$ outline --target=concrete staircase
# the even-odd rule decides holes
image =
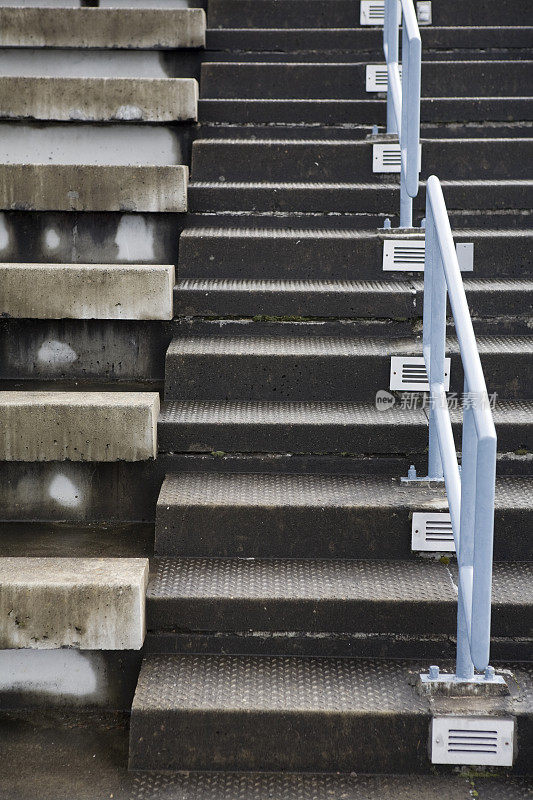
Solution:
[[[411,463],[423,474],[427,463],[427,409],[394,391],[386,411],[376,405],[376,392],[389,390],[392,356],[421,356],[422,274],[415,268],[383,269],[383,245],[398,238],[398,175],[374,170],[373,146],[384,141],[385,95],[367,88],[367,65],[382,65],[382,29],[360,26],[357,0],[210,0],[203,9],[97,8],[0,8],[0,282],[2,346],[0,369],[2,544],[0,551],[0,694],[7,708],[49,705],[130,709],[129,765],[111,773],[84,764],[77,800],[109,795],[126,800],[393,799],[527,797],[533,727],[531,652],[533,475],[531,464],[533,415],[531,234],[531,68],[526,0],[433,1],[431,25],[423,28],[422,186],[414,207],[417,227],[424,215],[424,182],[434,171],[441,178],[456,243],[474,245],[474,268],[463,275],[489,391],[497,394],[498,469],[495,516],[492,662],[508,681],[508,694],[456,697],[425,695],[417,684],[431,663],[454,669],[458,572],[453,553],[412,550],[413,513],[448,510],[442,486],[401,483]],[[449,716],[479,720],[512,719],[515,726],[513,770],[487,766],[478,749],[463,756],[467,771],[483,763],[481,776],[431,764],[433,719]],[[464,379],[450,321],[451,392],[461,393]],[[66,700],[81,650],[89,668]],[[401,237],[419,243],[424,231],[416,227]],[[460,448],[460,409],[451,418]]]
[[[366,91],[366,64],[380,62],[380,31],[355,27],[360,5],[356,2],[211,0],[208,7],[207,47],[201,69],[198,133],[193,144],[187,223],[181,236],[175,295],[175,335],[167,351],[164,397],[159,424],[159,452],[167,473],[157,502],[155,552],[147,595],[147,642],[131,716],[130,768],[148,770],[221,770],[250,772],[242,796],[269,797],[259,772],[300,773],[279,778],[276,797],[328,796],[326,788],[309,790],[304,772],[429,772],[428,739],[432,717],[444,714],[510,715],[519,721],[515,771],[527,771],[532,712],[522,691],[503,698],[427,698],[416,692],[419,670],[454,658],[457,594],[454,558],[424,559],[411,549],[412,514],[447,509],[441,487],[400,483],[411,463],[423,474],[427,457],[427,416],[421,405],[411,409],[398,394],[387,412],[375,407],[376,392],[389,389],[392,356],[421,355],[422,280],[415,271],[382,272],[383,242],[397,235],[383,225],[386,217],[397,225],[398,185],[396,176],[374,171],[372,145],[382,140],[371,125],[383,122],[384,96]],[[434,2],[433,27],[424,29],[422,181],[435,171],[441,179],[458,243],[474,242],[474,271],[464,277],[489,390],[498,394],[495,414],[499,443],[493,607],[493,660],[530,686],[531,545],[528,539],[533,502],[530,461],[532,414],[531,280],[529,275],[531,182],[526,163],[532,148],[530,118],[522,95],[531,67],[524,50],[524,29],[499,27],[517,19],[518,7],[497,3],[454,8]],[[451,391],[460,393],[464,382],[450,325]],[[186,794],[182,777],[144,784]],[[351,798],[368,796],[338,779],[330,789]],[[415,206],[419,225],[424,209],[423,187]],[[210,797],[226,796],[214,776]]]

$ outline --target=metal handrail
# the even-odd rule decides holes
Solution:
[[[472,680],[474,669],[485,670],[489,664],[494,510],[497,439],[484,377],[440,181],[432,175],[426,185],[426,217],[423,328],[423,351],[429,380],[430,400],[428,476],[430,480],[444,478],[458,562],[457,676],[461,680]],[[447,296],[450,302],[464,371],[464,385],[461,471],[458,465],[449,412],[444,388]]]
[[[412,227],[412,199],[418,195],[420,163],[420,103],[421,81],[421,40],[415,11],[412,0],[385,0],[385,11],[383,48],[387,67],[388,81],[387,104],[387,134],[398,134],[401,153],[400,196],[400,227]],[[399,56],[399,37],[398,30],[401,15],[402,21],[402,75],[400,79]]]

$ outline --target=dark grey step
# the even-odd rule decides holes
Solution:
[[[298,280],[341,281],[382,280],[397,276],[384,274],[382,270],[383,243],[376,231],[315,229],[301,229],[301,221],[295,220],[295,227],[265,229],[237,227],[214,228],[202,227],[185,229],[180,238],[178,274],[180,280],[235,280],[293,281]],[[454,230],[455,242],[474,242],[474,277],[484,279],[527,278],[530,274],[530,265],[533,254],[533,233],[528,231]]]
[[[174,338],[167,351],[165,381],[165,399],[172,400],[218,401],[269,400],[315,401],[374,400],[376,392],[389,386],[391,356],[421,355],[421,342],[413,339],[368,339],[325,337],[257,337],[256,336],[214,337]],[[529,337],[478,337],[478,347],[489,393],[496,392],[501,399],[523,399],[531,396],[533,385],[533,339]],[[462,392],[463,382],[456,340],[448,340],[447,352],[452,358],[450,390]]]
[[[221,61],[202,64],[201,98],[252,99],[344,99],[349,100],[370,98],[366,88],[366,63],[255,63],[235,61],[231,63]],[[422,65],[422,94],[426,99],[430,97],[491,97],[495,95],[503,97],[522,97],[528,93],[533,77],[533,61],[486,61],[424,61]]]
[[[302,800],[336,798],[347,800],[445,800],[471,800],[471,785],[469,777],[452,775],[440,776],[406,775],[364,776],[334,774],[213,772],[198,773],[147,773],[136,774],[134,781],[135,792],[131,800],[144,800],[150,798],[190,800],[235,800],[240,797],[246,800]],[[492,778],[476,778],[475,782],[480,800],[525,800],[531,784],[527,778],[512,777]]]
[[[269,403],[259,402],[237,403],[163,403],[158,425],[158,445],[160,453],[211,452],[257,453],[376,454],[422,454],[427,448],[427,415],[420,396],[416,407],[406,407],[398,396],[394,407],[379,411],[375,406],[353,403]],[[495,406],[493,414],[498,436],[498,448],[501,453],[533,450],[533,402],[502,401]],[[458,451],[460,446],[461,409],[451,410]]]
[[[350,141],[328,140],[295,140],[281,138],[276,140],[266,139],[255,140],[239,139],[199,139],[193,143],[191,175],[195,182],[263,182],[302,183],[306,182],[343,183],[348,179],[355,182],[371,182],[379,179],[373,168],[373,152],[374,142],[357,140]],[[487,178],[501,180],[533,178],[533,139],[490,139],[454,139],[422,140],[421,178],[426,178],[433,173],[442,180],[458,180],[463,181]]]
[[[155,553],[162,556],[200,558],[328,558],[411,559],[411,520],[413,511],[426,512],[447,511],[447,503],[443,485],[404,485],[397,477],[348,475],[261,473],[183,473],[166,475],[157,504]],[[530,537],[533,488],[533,477],[506,477],[497,479],[495,511],[495,560],[529,560],[533,554]]]
[[[224,50],[236,52],[290,52],[323,51],[327,53],[347,51],[369,51],[383,56],[383,43],[382,29],[377,27],[305,28],[239,28],[207,29],[207,49],[212,50]],[[460,49],[483,50],[482,58],[489,49],[530,49],[533,28],[527,26],[441,27],[421,27],[422,51],[446,49],[449,58],[454,58],[454,52]]]
[[[284,657],[154,655],[144,659],[132,709],[130,733],[130,768],[195,770],[212,769],[308,771],[385,772],[430,771],[427,745],[431,715],[461,705],[418,696],[415,684],[419,671],[428,665],[385,661]],[[517,714],[520,755],[517,766],[523,768],[528,764],[531,705],[531,679],[526,668],[516,668],[515,695],[476,701],[477,713]]]
[[[222,182],[190,182],[188,195],[190,210],[197,213],[239,211],[270,213],[277,212],[323,213],[327,212],[375,214],[394,216],[399,206],[399,186],[397,182],[369,183],[344,183]],[[441,181],[448,210],[529,210],[531,206],[531,193],[533,181],[523,180],[480,180],[462,181]],[[423,211],[425,207],[425,192],[422,184],[413,208]]]
[[[422,559],[410,561],[314,559],[246,559],[167,558],[155,560],[147,592],[147,629],[153,631],[178,630],[185,626],[191,631],[297,631],[339,633],[392,633],[410,635],[455,634],[457,622],[456,566]],[[529,621],[533,600],[530,589],[533,578],[533,567],[526,563],[494,564],[491,633],[496,636],[527,637],[531,634]]]
[[[253,280],[187,280],[179,281],[174,290],[174,314],[183,316],[236,317],[352,318],[417,319],[422,316],[423,302],[423,282],[410,280],[381,281]],[[533,316],[533,281],[506,281],[464,280],[471,315],[478,317]]]
[[[344,124],[385,124],[386,114],[386,104],[384,99],[301,99],[255,99],[206,97],[199,100],[199,119],[205,122],[262,123],[300,123],[333,125]],[[533,120],[532,102],[529,97],[473,97],[421,98],[421,122],[448,123],[460,121],[482,121]]]
[[[208,0],[208,23],[211,28],[301,28],[304,22],[307,28],[349,28],[359,25],[359,12],[360,6],[358,0],[285,0],[281,3],[277,0]],[[529,0],[464,0],[459,6],[442,2],[434,3],[432,11],[432,20],[434,26],[450,26],[503,25],[528,21]]]

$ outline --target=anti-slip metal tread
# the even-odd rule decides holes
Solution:
[[[472,785],[469,778],[459,776],[387,775],[362,776],[358,775],[267,773],[245,773],[212,772],[208,773],[141,773],[134,775],[131,800],[222,800],[341,800],[429,800],[472,800]],[[479,800],[531,800],[531,782],[526,778],[508,778],[502,779],[495,778],[474,780]]]
[[[242,711],[334,712],[385,715],[392,712],[415,714],[427,714],[428,701],[418,696],[407,681],[408,673],[405,667],[394,663],[362,660],[318,658],[234,656],[204,656],[154,655],[144,659],[133,704],[132,711],[184,710],[205,711],[209,710]]]
[[[275,294],[284,293],[303,293],[316,294],[336,292],[343,293],[350,292],[356,294],[373,294],[377,293],[388,294],[395,292],[400,292],[410,295],[415,293],[408,282],[396,281],[368,281],[316,280],[250,280],[226,279],[216,280],[186,279],[177,283],[178,289],[182,291],[228,291],[246,293],[255,291]],[[533,282],[529,285],[533,287]]]
[[[350,508],[354,507],[389,508],[407,507],[421,511],[437,511],[446,509],[445,492],[441,485],[404,485],[399,478],[336,475],[249,473],[183,473],[166,475],[157,504],[163,506],[248,507],[252,506],[281,507]],[[499,477],[496,482],[496,509],[516,509],[528,510],[533,504],[533,477]]]

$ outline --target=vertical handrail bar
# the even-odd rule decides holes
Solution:
[[[441,186],[437,177],[428,178],[426,193],[426,255],[425,259],[423,349],[430,387],[429,475],[440,465],[444,476],[458,560],[458,575],[457,660],[456,675],[461,680],[471,680],[475,668],[481,671],[488,666],[490,653],[490,633],[494,504],[497,440],[485,382]],[[443,374],[447,295],[450,301],[465,376],[462,443],[462,466],[460,478],[443,383]]]

